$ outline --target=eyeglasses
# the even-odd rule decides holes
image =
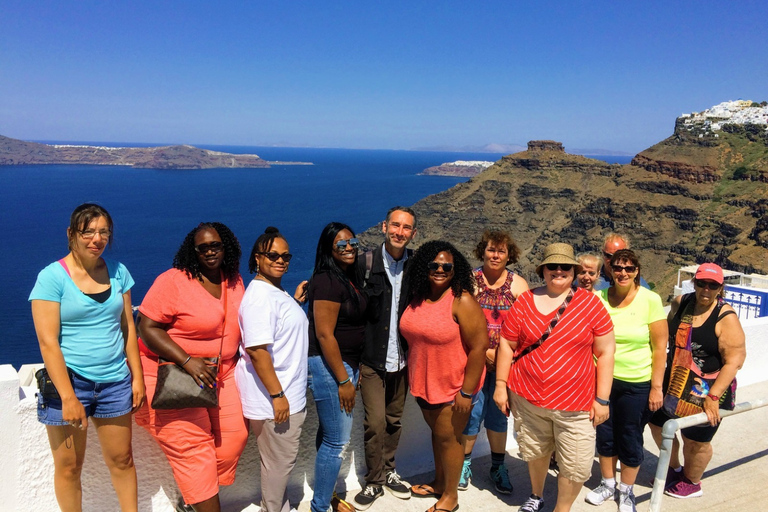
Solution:
[[[719,289],[720,287],[722,285],[713,281],[695,280],[694,281],[694,285],[701,288],[706,288],[713,291]]]
[[[269,261],[275,262],[279,259],[283,258],[282,259],[285,263],[289,263],[293,256],[292,254],[288,253],[282,253],[282,254],[275,252],[271,251],[269,252],[258,252],[255,254],[264,255]]]
[[[624,271],[628,274],[634,273],[637,269],[637,267],[633,265],[626,266],[616,265],[611,265],[611,269],[612,269],[614,273],[618,274]]]
[[[345,240],[340,240],[336,242],[335,247],[338,252],[344,252],[348,245],[352,250],[356,250],[359,246],[359,240],[356,238],[352,238]]]
[[[223,249],[223,242],[210,242],[212,243],[202,244],[195,246],[195,251],[199,254],[205,254],[209,252],[220,253]]]
[[[445,273],[449,273],[453,270],[454,264],[452,263],[442,263],[434,261],[427,264],[427,269],[431,272],[436,272],[440,267]]]
[[[90,240],[94,238],[97,233],[102,239],[107,240],[111,237],[111,230],[101,230],[97,231],[93,230],[87,230],[83,231],[78,231],[84,240]]]
[[[549,263],[551,264],[546,264],[545,267],[550,271],[555,271],[559,268],[563,271],[568,272],[566,271],[570,271],[573,267],[573,264],[569,264]]]

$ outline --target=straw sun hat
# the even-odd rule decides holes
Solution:
[[[544,251],[543,259],[536,269],[536,273],[542,278],[542,268],[547,264],[553,263],[568,264],[575,266],[574,275],[578,274],[581,270],[581,267],[579,263],[575,258],[573,248],[570,244],[564,243],[554,243],[547,246]]]

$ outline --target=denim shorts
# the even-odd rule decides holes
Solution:
[[[463,433],[464,435],[473,436],[478,434],[483,423],[486,429],[498,433],[506,433],[508,429],[508,418],[498,407],[493,399],[493,395],[496,383],[496,373],[488,371],[486,374],[484,384],[480,391],[475,395],[477,400],[473,408],[468,422]]]
[[[101,418],[112,418],[122,416],[131,412],[133,399],[132,390],[132,378],[130,374],[121,381],[109,383],[97,383],[70,371],[74,390],[77,398],[82,404],[88,417]],[[41,393],[37,393],[38,406],[37,404],[38,421],[46,425],[59,426],[66,426],[69,424],[62,420],[62,403],[60,399],[44,398]]]

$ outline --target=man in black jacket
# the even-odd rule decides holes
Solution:
[[[402,288],[403,279],[412,250],[406,248],[416,232],[416,216],[411,208],[397,206],[390,209],[381,227],[385,237],[384,243],[373,251],[359,256],[358,261],[365,276],[365,288],[369,298],[367,313],[366,339],[361,360],[360,377],[361,393],[365,411],[364,431],[365,457],[367,467],[366,484],[353,500],[353,505],[359,510],[366,510],[382,494],[384,486],[396,497],[407,500],[410,496],[410,486],[399,478],[395,468],[395,456],[401,432],[401,423],[407,390],[406,343],[399,333],[398,324],[399,318],[406,306],[407,291]]]

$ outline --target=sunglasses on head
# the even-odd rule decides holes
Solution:
[[[617,274],[622,272],[623,271],[624,271],[628,274],[633,273],[637,270],[637,267],[633,265],[626,266],[618,265],[611,265],[611,268],[613,272]]]
[[[223,250],[223,242],[212,242],[205,244],[200,244],[195,247],[195,251],[199,254],[205,254],[211,251],[217,253]]]
[[[275,262],[279,259],[283,258],[282,259],[285,263],[289,263],[293,255],[289,253],[282,253],[282,254],[272,251],[268,252],[259,252],[255,254],[264,255],[269,261]]]
[[[356,250],[359,246],[359,240],[356,238],[352,238],[345,240],[340,240],[336,242],[335,247],[338,252],[342,252],[346,250],[347,245],[349,245],[351,249]]]
[[[569,271],[573,268],[573,264],[569,264],[549,263],[551,264],[546,264],[545,267],[550,271],[555,271],[559,268],[563,271]]]
[[[698,280],[694,280],[694,285],[701,288],[706,288],[710,290],[716,290],[720,288],[721,284],[711,281]]]
[[[452,263],[441,263],[432,261],[434,262],[428,262],[427,266],[428,270],[432,272],[436,272],[440,268],[442,267],[442,270],[447,273],[452,272],[454,264]]]

